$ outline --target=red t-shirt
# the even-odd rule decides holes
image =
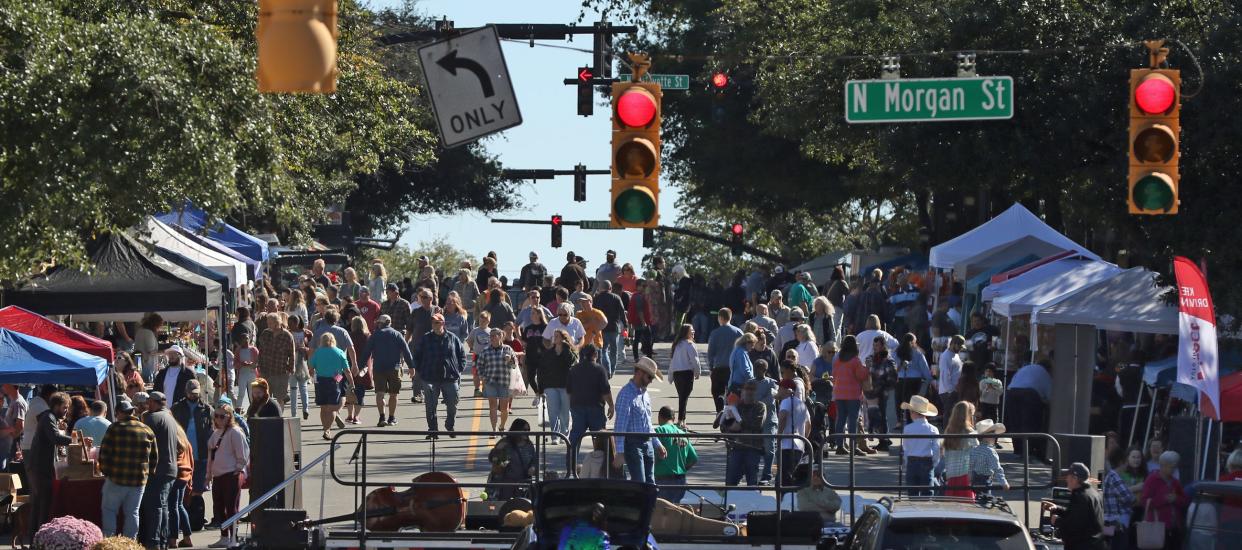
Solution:
[[[355,305],[359,310],[368,327],[369,332],[375,330],[374,324],[380,313],[381,308],[380,304],[369,298],[365,300],[356,300]]]

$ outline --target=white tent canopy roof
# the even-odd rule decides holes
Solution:
[[[992,310],[999,315],[1010,318],[1020,315],[1025,315],[1058,303],[1079,291],[1111,278],[1123,271],[1113,264],[1100,261],[1079,261],[1079,266],[1060,275],[1037,282],[1024,291],[1002,296],[993,300]],[[1015,280],[1025,278],[1028,274]]]
[[[174,228],[152,217],[148,217],[146,222],[140,225],[135,235],[137,239],[151,242],[155,245],[177,253],[211,270],[223,274],[228,277],[230,289],[234,289],[247,281],[245,264],[224,254],[201,245],[193,241]]]
[[[813,280],[817,284],[826,284],[830,278],[833,270],[837,265],[844,264],[848,265],[851,252],[846,250],[834,251],[810,260],[793,268],[791,272],[809,272]]]
[[[1025,292],[1042,282],[1062,276],[1088,263],[1092,263],[1096,261],[1079,257],[1072,257],[1053,261],[1036,267],[1011,279],[990,285],[984,288],[981,295],[983,300],[989,302],[1004,296],[1011,296]]]
[[[1093,325],[1102,330],[1163,334],[1177,334],[1179,330],[1178,307],[1165,302],[1162,295],[1169,289],[1156,286],[1155,273],[1144,268],[1137,267],[1122,272],[1114,277],[1075,294],[1057,303],[1032,313],[1032,323],[1045,325],[1060,324],[1072,324]]]
[[[985,223],[953,239],[931,248],[929,262],[931,267],[953,270],[962,274],[959,278],[966,277],[967,267],[1017,244],[1021,252],[1044,256],[1062,251],[1077,251],[1090,258],[1098,260],[1098,256],[1053,229],[1020,204],[1015,203],[1009,209]]]

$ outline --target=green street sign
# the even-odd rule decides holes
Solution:
[[[623,229],[621,228],[611,227],[611,222],[607,220],[581,220],[579,223],[579,228],[585,230],[600,230]]]
[[[690,79],[688,74],[651,74],[649,73],[641,80],[645,82],[654,82],[660,84],[661,88],[672,90],[688,90]],[[632,80],[632,74],[623,74],[618,78],[622,82],[628,82]]]
[[[878,123],[956,121],[1010,119],[1014,112],[1013,78],[1006,76],[985,77],[858,80],[847,81],[845,87],[845,116],[847,123]]]

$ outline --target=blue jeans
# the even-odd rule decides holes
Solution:
[[[619,348],[623,347],[623,337],[620,332],[603,332],[604,345],[602,363],[608,372],[610,377],[614,374],[617,367]]]
[[[586,432],[602,430],[606,427],[606,417],[603,405],[595,405],[584,407],[574,407],[570,409],[572,420],[569,436],[569,441],[576,461],[576,456],[580,448],[580,442]]]
[[[549,425],[549,430],[559,433],[564,434],[568,432],[570,425],[570,414],[569,399],[566,388],[543,388],[543,394],[546,401]]]
[[[184,481],[176,479],[169,493],[168,503],[169,511],[169,520],[168,537],[172,539],[176,538],[179,532],[186,537],[190,536],[192,532],[189,514],[185,506],[186,491],[188,484]]]
[[[696,343],[707,343],[708,337],[710,332],[711,326],[710,318],[704,312],[698,312],[693,317],[691,322],[693,326],[696,337],[695,340]]]
[[[686,492],[685,487],[677,487],[686,485],[686,477],[683,473],[682,475],[662,476],[656,477],[656,481],[660,486],[656,497],[664,499],[675,504],[680,503]]]
[[[772,467],[776,454],[777,438],[764,439],[763,446],[763,457],[761,473],[761,480],[770,480],[772,477]],[[763,425],[763,430],[765,434],[773,435],[777,433],[778,424],[775,422],[765,422]]]
[[[646,483],[654,483],[654,447],[650,438],[627,437],[624,444],[624,455],[629,479]]]
[[[426,417],[429,431],[439,431],[438,419],[436,415],[438,403],[442,395],[446,410],[445,428],[451,431],[454,430],[457,405],[459,398],[459,380],[438,382],[426,382],[422,384]]]
[[[124,516],[124,525],[119,533],[130,538],[137,538],[139,515],[139,508],[145,488],[141,486],[132,487],[117,484],[109,480],[105,480],[101,494],[102,504],[102,519],[103,535],[110,536],[118,534],[116,519],[119,513]]]
[[[308,380],[300,380],[295,376],[290,376],[289,381],[289,394],[290,398],[289,409],[291,416],[296,416],[299,393],[301,400],[303,414],[309,414],[308,385]]]
[[[911,486],[927,486],[929,489],[909,489],[910,496],[928,496],[933,494],[933,490],[931,489],[934,485],[932,475],[934,465],[932,457],[907,457],[906,485]]]
[[[168,536],[169,515],[168,502],[169,495],[175,476],[150,476],[142,496],[140,509],[143,519],[140,525],[139,541],[143,544],[149,546],[165,545]]]
[[[832,439],[834,444],[843,444],[843,439],[840,434],[844,434],[847,427],[850,434],[858,435],[858,415],[860,408],[861,401],[857,400],[836,400],[836,411],[837,415],[833,432],[839,435],[834,435]]]
[[[759,481],[759,469],[763,454],[763,450],[759,448],[744,447],[736,444],[727,452],[726,477],[726,485],[737,485],[744,476],[748,486],[756,486]]]

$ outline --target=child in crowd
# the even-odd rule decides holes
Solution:
[[[995,377],[995,367],[990,364],[984,371],[984,377],[979,381],[980,395],[980,411],[982,418],[990,419],[994,422],[998,420],[998,411],[1001,398],[1003,394],[1004,386],[1000,380]]]

